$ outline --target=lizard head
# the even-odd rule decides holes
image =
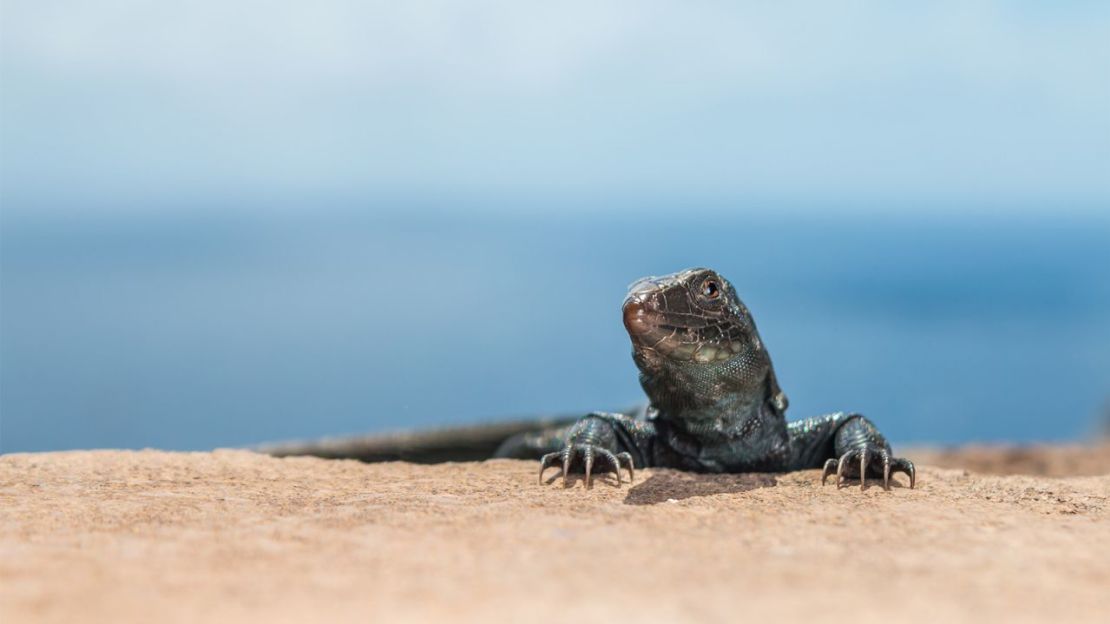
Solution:
[[[770,359],[759,336],[750,313],[728,281],[711,269],[695,268],[664,276],[642,278],[631,285],[623,304],[623,320],[633,345],[633,355],[641,374],[641,382],[653,404],[689,405],[720,400],[724,395],[740,393],[751,394],[760,386],[773,380]]]

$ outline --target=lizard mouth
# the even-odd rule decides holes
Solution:
[[[724,361],[733,358],[742,346],[737,342],[720,339],[718,319],[711,319],[691,304],[685,287],[677,276],[668,276],[661,278],[644,278],[632,284],[622,306],[623,321],[630,338],[637,348],[654,351],[674,360],[706,363]]]

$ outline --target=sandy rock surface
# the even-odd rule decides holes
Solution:
[[[640,470],[632,487],[617,488],[610,474],[588,491],[580,483],[537,485],[535,463],[504,460],[429,466],[395,463],[373,465],[306,458],[275,459],[243,451],[196,453],[94,451],[0,456],[0,618],[1,622],[470,621],[672,622],[833,621],[1110,621],[1110,476],[1001,476],[919,465],[917,490],[821,486],[816,471],[779,475],[694,475],[666,470]],[[1110,448],[1092,450],[1097,457],[1110,457]]]

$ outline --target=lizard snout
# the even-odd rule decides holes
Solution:
[[[625,300],[622,308],[624,325],[631,336],[638,336],[647,332],[652,326],[648,321],[646,308],[642,299],[630,295]]]
[[[656,318],[658,310],[653,298],[663,289],[659,278],[650,277],[639,280],[631,285],[622,306],[624,324],[631,338],[640,337],[654,330],[658,323]]]

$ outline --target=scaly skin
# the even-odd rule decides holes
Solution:
[[[570,426],[514,436],[501,445],[495,456],[541,458],[540,479],[548,466],[561,466],[564,483],[570,471],[584,471],[587,488],[593,471],[613,470],[621,484],[620,468],[627,468],[632,479],[633,467],[656,466],[701,472],[776,472],[823,467],[822,484],[833,473],[838,487],[844,478],[859,478],[863,488],[868,477],[882,478],[883,486],[889,489],[891,471],[907,473],[911,489],[915,483],[915,467],[909,460],[893,457],[890,445],[870,421],[858,414],[842,412],[789,423],[784,419],[788,401],[779,386],[769,357],[750,314],[729,282],[710,269],[692,269],[661,277],[644,278],[631,286],[623,305],[623,320],[633,345],[632,354],[650,405],[633,413],[592,413]]]

